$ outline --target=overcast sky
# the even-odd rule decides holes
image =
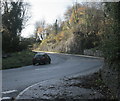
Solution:
[[[74,4],[72,3],[76,1],[74,0],[31,0],[27,1],[29,2],[31,6],[30,9],[31,19],[26,23],[29,24],[22,32],[22,36],[27,37],[31,35],[32,33],[33,35],[34,30],[34,26],[36,21],[39,21],[43,19],[47,22],[45,23],[47,23],[51,24],[55,22],[55,20],[59,18],[63,19],[64,14],[67,9],[68,6],[72,6]]]

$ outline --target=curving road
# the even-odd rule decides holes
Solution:
[[[49,54],[52,60],[52,63],[50,65],[46,65],[32,66],[34,65],[26,66],[21,68],[15,69],[3,70],[2,73],[2,85],[3,91],[2,89],[3,97],[15,97],[23,90],[27,87],[39,82],[50,79],[57,78],[55,79],[63,78],[65,76],[80,74],[82,75],[86,75],[86,74],[94,72],[100,69],[100,68],[103,64],[103,59],[96,58],[92,58],[80,56],[75,55],[59,54]]]

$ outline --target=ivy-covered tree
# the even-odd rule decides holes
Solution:
[[[76,38],[77,42],[76,40],[77,44],[77,46],[81,46],[79,48],[80,51],[81,49],[81,53],[82,53],[84,49],[88,49],[93,48],[99,46],[101,38],[100,40],[100,34],[102,34],[101,31],[101,26],[103,26],[102,22],[104,18],[102,7],[101,3],[93,3],[89,4],[87,3],[81,4],[75,3],[73,7],[69,8],[67,12],[66,11],[65,15],[67,26],[68,28],[65,29],[72,29],[72,31],[74,35],[77,39]]]
[[[58,34],[58,20],[56,19],[54,27],[55,27],[55,34]]]
[[[19,0],[15,1],[8,1],[10,2],[4,1],[2,3],[2,9],[3,7],[2,16],[2,22],[3,30],[2,34],[3,38],[1,39],[3,39],[2,43],[2,47],[3,51],[8,52],[18,51],[19,49],[19,45],[21,32],[23,28],[25,23],[27,20],[26,16],[25,16],[27,12],[26,13],[27,7],[28,5],[24,2],[22,2]]]

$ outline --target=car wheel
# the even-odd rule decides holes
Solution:
[[[51,61],[49,61],[49,64],[51,64]]]
[[[34,66],[36,63],[33,63]]]

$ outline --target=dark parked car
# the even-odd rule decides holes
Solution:
[[[33,61],[33,65],[38,64],[50,64],[51,63],[51,59],[49,55],[45,53],[38,53],[34,56]]]

